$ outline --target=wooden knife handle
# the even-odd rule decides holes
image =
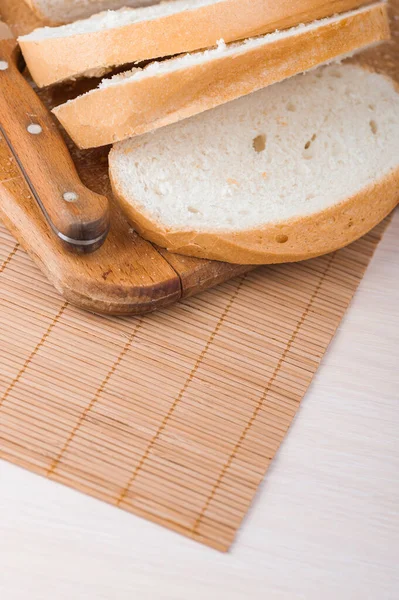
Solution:
[[[0,129],[8,143],[35,197],[53,230],[69,248],[79,252],[90,252],[99,247],[106,238],[109,227],[109,208],[107,198],[93,192],[84,186],[80,180],[66,145],[49,112],[20,72],[17,65],[17,49],[15,40],[1,40],[0,45]]]

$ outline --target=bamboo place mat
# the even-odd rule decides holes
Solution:
[[[228,550],[273,457],[287,431],[325,351],[359,283],[384,230],[386,221],[364,238],[339,252],[303,263],[264,267],[163,311],[140,318],[113,318],[86,314],[64,301],[1,224],[0,228],[0,457],[163,525],[220,550]]]

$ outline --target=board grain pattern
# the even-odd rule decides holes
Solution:
[[[66,140],[82,182],[95,192],[108,196],[111,202],[111,230],[105,245],[93,255],[75,256],[65,251],[49,230],[19,171],[4,139],[0,138],[0,215],[6,225],[37,263],[59,292],[72,303],[84,309],[107,314],[139,314],[160,308],[213,286],[250,269],[245,267],[175,255],[156,247],[138,236],[130,227],[112,196],[108,173],[108,148],[79,151],[70,140]],[[399,13],[399,0],[393,0],[390,7],[393,11],[394,36],[393,41],[362,54],[354,60],[391,75],[398,80],[398,38],[395,18]],[[23,0],[1,0],[0,17],[9,24],[15,35],[27,32],[41,24],[26,6]],[[49,108],[64,101],[76,93],[76,86],[62,85],[38,93]],[[85,86],[95,84],[83,80],[80,85]]]
[[[107,196],[111,203],[111,230],[105,245],[93,255],[76,256],[66,251],[51,232],[34,200],[4,139],[0,135],[0,216],[12,233],[37,263],[59,292],[72,303],[90,311],[109,314],[138,314],[151,311],[208,288],[248,269],[244,267],[209,261],[177,256],[155,247],[138,236],[131,228],[113,199],[108,174],[108,147],[97,150],[80,151],[67,139],[68,146],[82,181],[93,191]],[[15,35],[26,32],[41,24],[21,0],[2,0],[0,17],[11,27]],[[40,93],[42,99],[48,107],[66,100],[71,92],[67,85],[46,90]]]

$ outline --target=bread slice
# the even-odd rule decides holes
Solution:
[[[390,79],[355,65],[331,65],[291,79],[169,127],[115,145],[110,154],[110,173],[113,189],[132,224],[143,237],[175,252],[198,257],[245,264],[274,263],[303,260],[341,248],[368,232],[394,208],[399,200],[399,91]]]
[[[364,0],[297,0],[293,3],[273,0],[174,0],[154,6],[138,9],[125,9],[114,12],[104,12],[89,19],[58,28],[42,28],[18,39],[30,72],[38,86],[43,86],[84,75],[97,75],[114,66],[178,54],[214,46],[219,39],[223,39],[226,43],[325,17],[369,3]]]
[[[153,4],[161,0],[24,0],[40,19],[49,24],[57,24],[68,23],[78,19],[82,19],[104,10],[113,10],[128,6],[135,7]]]
[[[77,145],[82,148],[101,146],[152,130],[204,111],[341,56],[390,37],[385,4],[378,4],[335,17],[315,22],[309,25],[271,34],[228,46],[221,43],[216,49],[151,64],[143,69],[137,69],[103,81],[98,88],[52,110]]]

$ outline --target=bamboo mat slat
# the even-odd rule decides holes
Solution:
[[[132,318],[110,318],[83,313],[62,299],[5,229],[0,226],[0,457],[163,525],[220,550],[228,550],[256,492],[295,415],[323,355],[359,283],[386,226],[386,221],[364,238],[339,252],[299,264],[264,267],[151,316]]]

